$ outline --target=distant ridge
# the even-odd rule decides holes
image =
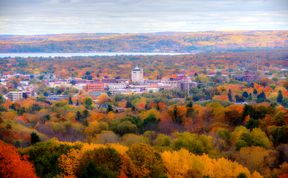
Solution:
[[[199,50],[202,51],[241,51],[263,49],[288,49],[288,31],[208,31],[206,32],[168,32],[146,33],[122,33],[90,33],[68,34],[26,35],[0,35],[0,52],[3,53],[14,52],[18,53],[29,52],[113,52],[166,52],[170,53],[174,52],[181,53],[187,53]]]

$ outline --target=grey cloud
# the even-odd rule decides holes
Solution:
[[[198,0],[200,1],[190,0],[92,0],[0,0],[0,33],[16,33],[25,34],[38,33],[64,33],[93,32],[144,32],[167,31],[200,31],[226,29],[234,28],[251,30],[252,29],[288,29],[288,11],[287,0]]]

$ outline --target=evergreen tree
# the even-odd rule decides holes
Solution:
[[[228,94],[228,98],[231,103],[233,100],[232,96],[232,92],[231,89],[229,89]]]
[[[85,108],[88,109],[92,109],[92,99],[90,98],[86,98],[84,101]]]
[[[68,102],[71,106],[73,103],[71,95],[70,97],[69,95]]]
[[[253,94],[256,95],[258,94],[256,93],[258,93],[256,89],[254,87]]]
[[[264,92],[261,92],[257,97],[257,103],[260,103],[265,101],[266,100],[266,96]]]
[[[107,112],[113,111],[113,109],[111,105],[109,103],[107,110]]]
[[[192,101],[189,101],[188,105],[187,103],[187,107],[193,107],[193,105]]]
[[[76,120],[79,121],[82,119],[82,116],[79,110],[78,112],[77,110],[76,115]]]
[[[88,110],[84,110],[82,114],[82,118],[84,119],[88,118],[89,114],[89,111]]]
[[[248,101],[252,101],[253,98],[251,93],[250,93],[247,99]]]
[[[242,95],[242,97],[247,98],[249,97],[249,95],[245,90]]]
[[[31,143],[32,145],[36,143],[41,141],[40,138],[37,133],[33,132],[31,134]]]
[[[282,104],[283,102],[283,95],[281,90],[278,91],[277,102]]]
[[[0,104],[3,104],[5,101],[4,97],[0,94]]]

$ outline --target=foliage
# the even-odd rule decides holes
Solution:
[[[160,155],[156,152],[149,145],[143,144],[135,144],[131,146],[127,152],[127,153],[131,159],[133,164],[135,164],[137,170],[141,173],[141,177],[166,177],[166,172]]]
[[[177,150],[184,148],[188,150],[193,153],[198,154],[208,153],[213,149],[212,138],[212,137],[205,135],[200,135],[192,134],[188,132],[183,132],[185,133],[175,133],[175,138],[172,143],[172,147]]]
[[[79,170],[76,174],[80,177],[87,178],[98,177],[117,178],[119,174],[119,170],[121,166],[121,159],[119,154],[115,149],[111,148],[107,147],[109,148],[100,148],[84,153],[84,154],[80,162]]]
[[[37,176],[46,177],[50,177],[55,176],[61,173],[62,172],[59,166],[58,165],[58,159],[62,154],[66,154],[70,149],[75,148],[79,148],[79,146],[71,146],[63,144],[60,143],[54,140],[50,140],[46,142],[40,142],[35,144],[31,147],[30,147],[23,153],[27,153],[29,156],[29,161],[30,159],[33,163],[35,167]]]
[[[264,147],[265,148],[269,148],[271,147],[271,143],[269,139],[265,133],[261,129],[257,128],[256,128],[249,132],[249,131],[245,133],[241,134],[240,138],[237,141],[236,146],[237,150],[239,150],[243,147],[256,146]]]
[[[273,155],[273,151],[269,150],[264,149],[266,148],[251,146],[253,147],[245,147],[240,149],[239,153],[237,153],[236,157],[236,161],[241,164],[248,168],[251,171],[255,171],[255,170],[261,173],[264,173],[265,169],[269,169],[268,164],[272,165],[275,164],[275,155]],[[269,163],[265,161],[269,159]]]
[[[38,137],[37,133],[33,132],[31,134],[31,143],[32,145],[40,141],[41,141],[39,135]]]
[[[217,159],[213,159],[209,158],[206,154],[199,156],[193,154],[184,149],[176,151],[165,151],[161,154],[164,164],[169,176],[177,178],[184,177],[235,177],[245,174],[245,177],[261,177],[259,173],[255,173],[251,174],[249,170],[241,165],[235,162],[230,161],[224,158]]]
[[[35,174],[33,165],[29,162],[27,161],[26,157],[22,157],[18,154],[16,149],[14,146],[7,144],[0,140],[0,177],[6,178],[7,177],[15,178],[22,177],[30,178],[34,178],[38,177]]]

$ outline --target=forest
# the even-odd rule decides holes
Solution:
[[[139,177],[169,177],[173,178],[190,177],[232,177],[245,178],[276,177],[283,178],[288,176],[288,73],[282,72],[281,68],[287,67],[287,51],[278,49],[243,52],[201,53],[192,55],[176,56],[137,56],[50,58],[4,58],[0,60],[1,77],[11,75],[5,86],[0,84],[0,177],[107,177],[112,178]],[[161,91],[127,95],[104,92],[97,96],[91,96],[88,92],[70,87],[49,87],[47,83],[53,73],[57,79],[80,78],[89,80],[106,79],[130,79],[130,69],[136,65],[143,66],[145,80],[176,80],[178,73],[190,76],[193,81],[204,84],[190,88],[188,95],[186,90]],[[28,79],[37,92],[37,97],[30,97],[15,101],[4,99],[5,92],[16,90],[26,78],[18,74],[28,74],[34,77]],[[258,67],[260,79],[250,82],[236,80],[232,74],[241,74],[240,68],[254,69]],[[66,95],[69,97],[59,100],[48,100],[47,95]],[[207,76],[212,73],[216,73],[211,77]],[[262,59],[255,64],[257,58]]]
[[[248,51],[260,49],[287,49],[288,43],[286,39],[288,32],[286,31],[256,31],[216,32],[181,32],[153,33],[133,34],[101,33],[91,34],[87,33],[79,34],[38,35],[27,35],[23,36],[19,35],[0,35],[0,52],[83,52],[183,52],[212,51],[216,52],[223,51]]]
[[[125,112],[113,112],[110,107],[104,110],[99,109],[92,103],[90,98],[86,97],[78,101],[73,98],[61,101],[50,103],[42,99],[34,100],[33,99],[12,103],[1,101],[1,119],[0,123],[1,141],[0,163],[3,168],[0,172],[2,177],[20,177],[24,173],[20,170],[26,170],[25,175],[29,177],[53,177],[57,176],[78,177],[238,177],[287,176],[287,161],[288,111],[281,105],[271,105],[266,102],[252,105],[238,105],[217,101],[209,102],[204,104],[194,103],[188,99],[184,101],[170,101],[156,95],[149,94],[141,96],[128,97],[122,96],[109,97],[103,94],[99,98],[101,102],[113,104],[126,108]],[[10,169],[17,164],[19,168]]]

